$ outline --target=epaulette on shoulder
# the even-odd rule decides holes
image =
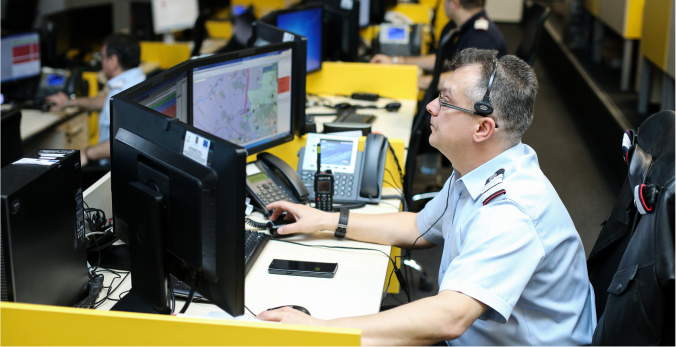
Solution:
[[[481,196],[483,197],[483,205],[485,205],[495,198],[503,194],[506,194],[506,190],[504,188],[503,180],[505,169],[501,168],[488,178]]]

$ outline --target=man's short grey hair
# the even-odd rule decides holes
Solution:
[[[451,72],[465,66],[480,66],[481,76],[479,83],[465,91],[472,110],[475,102],[482,100],[486,92],[491,73],[496,61],[498,61],[496,73],[490,92],[490,102],[494,109],[490,116],[495,120],[504,135],[503,139],[509,147],[517,144],[532,122],[534,111],[534,104],[538,86],[537,78],[534,71],[527,63],[513,55],[507,55],[497,59],[498,51],[467,48],[455,55],[449,66]]]

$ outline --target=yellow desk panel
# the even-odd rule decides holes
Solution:
[[[673,0],[646,0],[643,14],[644,18],[642,27],[643,33],[643,37],[641,41],[641,54],[647,58],[655,65],[664,71],[667,67],[668,46],[670,45],[669,38],[673,41],[673,33],[670,33],[670,25],[674,15]]]
[[[176,65],[189,59],[191,52],[189,43],[182,43],[166,44],[162,42],[142,41],[141,44],[141,62],[158,62],[161,69],[167,69]]]
[[[417,81],[419,72],[417,66],[409,65],[390,65],[361,63],[323,62],[321,71],[307,75],[307,83],[306,87],[307,93],[323,95],[349,95],[356,92],[376,93],[383,97],[398,99],[416,99],[418,94]]]
[[[433,5],[431,6],[423,4],[416,4],[402,3],[404,4],[399,4],[392,10],[398,12],[399,12],[405,15],[412,20],[413,24],[430,24],[432,17],[432,11]]]
[[[91,146],[98,144],[98,140],[99,136],[98,131],[99,127],[98,120],[99,112],[90,112],[88,121],[89,135],[89,139],[88,144]],[[97,72],[88,72],[86,71],[82,73],[82,79],[87,81],[89,86],[89,93],[85,96],[92,97],[98,95],[98,87]]]
[[[209,34],[209,37],[213,38],[228,39],[232,38],[232,23],[229,21],[221,21],[209,20],[211,21],[206,21],[205,25]]]
[[[585,3],[585,8],[586,8],[588,12],[595,16],[598,16],[599,8],[599,0],[585,0],[584,5]]]
[[[255,14],[257,18],[261,18],[271,12],[274,11],[287,8],[294,4],[299,3],[301,0],[232,0],[231,3],[232,6],[236,5],[245,6],[253,5]]]
[[[274,324],[225,320],[203,319],[111,311],[101,311],[51,306],[1,302],[0,309],[2,317],[0,342],[4,345],[70,345],[74,346],[95,345],[145,346],[154,345],[240,345],[360,345],[361,335],[360,330]]]

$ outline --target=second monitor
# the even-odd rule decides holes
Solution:
[[[293,42],[288,42],[195,60],[192,72],[192,122],[195,127],[217,136],[225,140],[246,148],[249,154],[255,153],[292,140],[294,133],[292,90],[293,81],[292,76],[292,65]]]

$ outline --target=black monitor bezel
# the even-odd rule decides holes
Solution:
[[[143,134],[137,134],[145,140],[176,154],[181,154],[180,149],[170,145],[181,145],[175,138],[177,131],[181,131],[184,139],[187,130],[210,140],[213,146],[222,149],[210,161],[208,168],[217,174],[217,205],[219,211],[216,215],[217,275],[217,282],[197,281],[196,289],[199,293],[234,316],[242,315],[244,310],[244,287],[245,275],[244,252],[244,204],[238,202],[244,201],[246,193],[244,184],[246,175],[245,170],[247,153],[245,149],[199,129],[128,99],[125,91],[111,98],[111,189],[116,228],[116,232],[123,229],[118,226],[124,225],[115,211],[117,201],[126,194],[123,186],[125,177],[115,173],[120,170],[115,151],[118,144],[114,135],[122,128],[133,133],[138,132]],[[188,284],[191,279],[190,274],[178,257],[165,248],[166,265],[170,273]],[[234,155],[236,160],[240,162],[239,167],[226,160],[218,160],[226,153],[219,153],[226,148],[231,149],[227,155]],[[152,83],[153,78],[137,86],[142,88]],[[128,244],[130,235],[117,235]],[[137,111],[132,119],[130,110]],[[236,180],[243,183],[233,185]],[[135,126],[139,129],[128,129]],[[148,115],[143,119],[138,117]]]
[[[191,71],[189,74],[189,85],[190,101],[189,114],[190,124],[193,125],[193,110],[194,94],[193,87],[194,70],[206,66],[249,57],[281,50],[292,49],[292,59],[291,68],[294,68],[293,56],[294,42],[283,42],[259,47],[243,49],[238,51],[220,54],[192,60],[190,66]],[[249,155],[257,153],[293,140],[297,131],[297,123],[294,118],[296,103],[291,101],[291,123],[289,135],[254,147],[246,148]],[[296,82],[292,74],[290,90],[294,91]]]
[[[323,20],[324,24],[323,33],[323,60],[333,60],[347,62],[359,62],[359,47],[361,39],[359,21],[359,13],[361,4],[359,0],[353,0],[353,5],[352,9],[346,9],[341,6],[341,0],[303,0],[303,4],[314,4],[319,3],[324,7],[323,12]],[[330,35],[335,35],[337,31],[324,30],[327,25],[330,25],[337,15],[341,17],[341,29],[348,24],[348,39],[344,37],[343,33],[338,33],[341,40],[347,40],[348,44],[345,51],[342,46],[342,42],[337,42],[338,48],[338,54],[335,53],[335,45],[331,46],[327,43],[332,41]],[[353,26],[349,24],[357,24]]]

